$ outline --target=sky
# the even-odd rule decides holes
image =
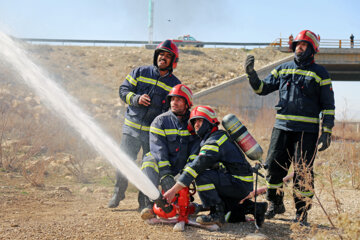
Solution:
[[[160,41],[170,38],[176,38],[181,35],[190,34],[200,41],[213,42],[272,42],[281,36],[286,38],[291,34],[295,35],[302,30],[308,29],[320,35],[322,39],[349,39],[350,34],[354,35],[355,39],[360,38],[360,1],[352,0],[325,0],[309,1],[259,0],[255,1],[233,0],[154,0],[154,28],[153,41]],[[150,0],[60,0],[56,1],[46,0],[0,0],[0,31],[21,38],[46,38],[69,39],[108,40],[136,40],[147,41],[149,37],[148,26],[149,22],[148,9]],[[333,82],[336,105],[336,118],[360,119],[360,108],[356,103],[360,102],[360,81],[358,82]]]

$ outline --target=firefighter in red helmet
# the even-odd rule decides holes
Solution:
[[[170,40],[166,40],[158,45],[154,52],[154,56],[153,65],[149,66],[143,66],[135,68],[126,78],[119,89],[119,94],[122,101],[128,105],[125,115],[125,120],[123,126],[123,132],[120,147],[131,159],[135,160],[141,148],[145,155],[149,150],[149,135],[150,125],[154,118],[162,113],[167,111],[168,107],[166,103],[166,97],[173,87],[181,83],[178,78],[174,76],[172,72],[176,67],[179,58],[178,49],[174,43]],[[128,183],[127,179],[118,171],[116,173],[116,181],[113,195],[108,205],[109,208],[114,208],[118,206],[120,201],[124,199]],[[141,193],[139,196],[139,204],[143,205],[143,197]]]
[[[283,201],[283,180],[291,164],[295,170],[293,189],[293,195],[295,203],[296,213],[295,221],[303,225],[308,225],[307,219],[308,211],[311,207],[311,200],[314,194],[314,183],[313,164],[317,150],[322,151],[330,147],[332,129],[334,125],[335,106],[334,97],[330,75],[324,67],[315,63],[314,55],[319,51],[319,37],[310,30],[303,30],[296,37],[291,46],[294,53],[294,60],[280,65],[273,70],[264,80],[260,80],[254,68],[254,56],[248,56],[244,66],[251,86],[256,94],[264,96],[279,89],[279,103],[274,107],[277,111],[275,124],[272,134],[266,162],[268,166],[266,179],[268,188],[267,195],[270,205],[266,215],[268,219],[272,218],[277,214],[285,213],[285,207]],[[320,122],[321,124],[321,134],[319,139],[318,137]]]
[[[185,84],[178,84],[172,89],[167,97],[167,102],[170,106],[169,110],[155,118],[150,127],[150,152],[146,154],[142,161],[142,170],[149,178],[155,186],[161,186],[164,192],[171,188],[175,183],[174,177],[182,170],[189,159],[191,160],[191,154],[198,152],[200,141],[199,137],[194,134],[190,134],[187,127],[190,114],[190,109],[193,105],[192,100],[192,92]],[[141,218],[145,220],[151,218],[155,217],[153,210],[153,204],[147,196],[145,196],[145,204],[141,212]]]
[[[239,148],[229,137],[225,131],[218,129],[219,122],[215,112],[211,107],[205,106],[197,106],[191,112],[189,122],[190,127],[195,130],[196,134],[201,138],[200,151],[194,160],[186,165],[176,183],[171,189],[163,195],[169,203],[178,191],[195,180],[198,192],[204,208],[210,208],[210,214],[197,217],[196,221],[201,224],[217,224],[220,226],[226,222],[234,222],[245,221],[245,214],[254,214],[255,206],[254,202],[247,200],[242,204],[238,204],[240,200],[247,196],[253,189],[253,173],[252,168]],[[262,225],[267,207],[267,202],[256,204],[256,219],[258,226]]]

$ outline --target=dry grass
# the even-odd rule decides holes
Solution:
[[[21,85],[17,75],[8,68],[4,63],[0,61],[0,72],[2,76],[0,83],[0,168],[5,171],[19,171],[29,183],[35,186],[46,186],[46,177],[57,167],[57,174],[70,175],[80,182],[92,182],[98,178],[96,170],[99,166],[94,164],[95,153],[82,143],[78,136],[46,108],[31,90]],[[153,51],[140,48],[108,47],[71,47],[49,46],[30,46],[31,54],[64,88],[78,99],[81,106],[108,132],[118,141],[120,140],[124,105],[119,101],[118,88],[133,67],[151,64]],[[357,194],[360,187],[360,156],[359,146],[360,135],[357,124],[344,123],[335,125],[331,147],[327,150],[318,154],[314,162],[316,189],[315,208],[323,208],[322,214],[317,215],[320,222],[329,227],[323,228],[315,226],[306,231],[298,226],[291,227],[293,238],[328,238],[359,239],[360,212],[357,206],[350,207],[343,204],[341,192],[348,189],[354,190]],[[180,61],[175,73],[181,80],[196,92],[201,89],[235,77],[243,73],[243,62],[249,51],[242,49],[199,49],[185,48],[180,50]],[[245,112],[238,117],[263,148],[265,160],[275,117],[273,110],[263,109],[256,120],[252,122]],[[257,68],[287,55],[276,52],[270,49],[255,49],[250,52],[257,57]],[[225,115],[232,112],[231,108],[216,108],[220,119]],[[100,168],[106,169],[104,178],[109,179],[107,172],[111,167],[106,164]],[[291,191],[286,189],[286,195],[291,199]],[[264,180],[260,178],[260,183],[264,185]],[[359,196],[350,195],[356,199]]]

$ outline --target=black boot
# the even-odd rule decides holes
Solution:
[[[296,215],[295,220],[294,218],[293,222],[298,223],[302,226],[310,226],[310,225],[307,221],[307,215],[308,215],[306,211],[304,212],[297,212]]]
[[[285,213],[286,210],[284,205],[283,202],[279,202],[277,203],[270,201],[270,204],[266,213],[265,212],[265,217],[266,219],[270,219],[274,217],[277,214],[281,214]]]
[[[257,226],[260,227],[262,226],[265,220],[265,214],[267,210],[268,206],[268,203],[266,202],[257,202],[256,205],[256,216],[255,213],[255,204],[254,202],[250,200],[246,200],[243,204],[245,209],[245,214],[251,214],[254,216],[256,223]]]
[[[206,225],[217,224],[218,226],[222,226],[225,222],[225,208],[223,203],[220,203],[210,208],[210,214],[208,215],[203,215],[196,218],[196,222],[202,224]]]
[[[139,206],[140,211],[140,215],[143,220],[152,219],[150,218],[154,218],[157,216],[154,214],[153,207],[154,203],[145,195],[142,192],[139,192],[139,199],[140,197],[140,193],[141,193],[143,199],[143,203],[144,205],[140,210],[140,207]]]
[[[108,204],[108,207],[111,208],[116,208],[119,204],[119,202],[125,198],[125,192],[127,188],[128,184],[128,183],[127,179],[122,176],[120,172],[117,171],[116,174],[116,181],[113,195]]]

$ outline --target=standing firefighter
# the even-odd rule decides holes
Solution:
[[[174,43],[170,40],[166,40],[158,45],[154,53],[153,66],[143,66],[136,68],[128,75],[119,89],[119,94],[121,99],[128,104],[123,127],[123,133],[120,147],[131,159],[135,160],[141,148],[144,154],[149,152],[149,135],[150,125],[154,118],[167,110],[168,106],[165,102],[166,97],[172,88],[181,82],[171,73],[176,68],[179,57],[178,49]],[[128,185],[128,181],[118,170],[116,173],[116,182],[113,195],[108,205],[109,208],[114,208],[118,206],[120,201],[124,199],[126,190]],[[139,196],[139,204],[142,205],[140,202],[140,193]]]
[[[163,191],[165,192],[172,187],[175,183],[174,177],[183,169],[188,159],[192,152],[198,152],[200,140],[195,134],[191,135],[187,128],[190,113],[190,109],[192,105],[192,91],[186,86],[180,83],[172,89],[167,97],[167,101],[170,105],[170,110],[156,117],[150,127],[150,152],[143,158],[142,165],[142,170],[149,178],[155,186],[161,185]],[[141,212],[141,217],[145,220],[154,217],[153,208],[153,204],[145,195],[145,205]]]
[[[224,130],[218,130],[218,126],[219,122],[213,109],[207,106],[198,106],[191,111],[189,122],[196,133],[201,138],[200,151],[196,158],[185,167],[176,184],[168,191],[163,195],[169,203],[177,193],[184,187],[189,186],[192,181],[195,180],[199,196],[205,208],[210,208],[210,215],[199,216],[195,221],[201,224],[218,224],[220,227],[225,221],[225,215],[226,209],[230,210],[231,214],[228,220],[229,222],[245,221],[245,214],[253,214],[255,209],[255,203],[247,199],[242,205],[238,204],[240,200],[246,197],[253,189],[253,173],[252,168],[239,148],[228,136]],[[262,225],[267,207],[267,203],[259,203],[257,206],[257,212],[256,219],[258,226]]]
[[[293,195],[296,209],[296,216],[295,221],[307,226],[307,213],[311,206],[311,199],[314,194],[313,164],[318,144],[322,146],[319,151],[327,149],[330,145],[332,129],[334,125],[334,95],[329,74],[325,68],[314,62],[314,56],[319,50],[319,41],[317,36],[309,30],[299,32],[292,45],[292,49],[295,53],[294,61],[287,62],[277,67],[263,80],[259,79],[254,68],[254,56],[248,56],[245,63],[245,68],[251,86],[258,95],[266,95],[279,89],[279,102],[275,107],[277,111],[275,125],[273,129],[267,157],[268,172],[266,178],[268,190],[267,195],[270,205],[266,215],[268,219],[285,212],[283,201],[283,180],[292,162],[295,171]],[[319,124],[322,119],[321,135],[318,141]]]

